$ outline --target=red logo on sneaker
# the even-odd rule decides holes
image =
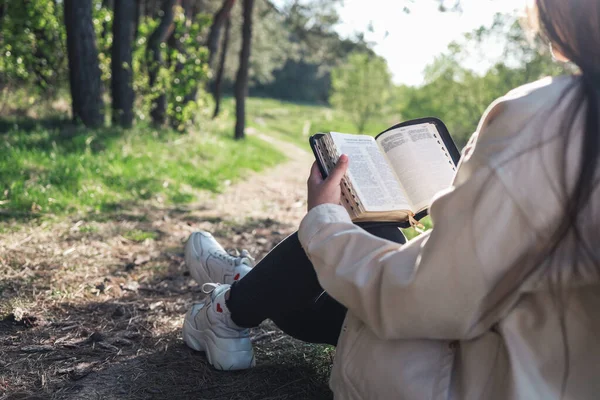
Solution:
[[[223,311],[222,307],[221,307],[220,303],[217,303],[217,304],[216,308],[217,312],[222,313]]]
[[[239,280],[240,276],[240,273],[239,273],[235,275],[234,280],[235,281]]]

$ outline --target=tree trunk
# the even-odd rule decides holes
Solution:
[[[230,38],[231,24],[231,18],[229,17],[225,24],[225,31],[221,49],[221,53],[219,62],[219,66],[214,84],[213,91],[213,95],[215,102],[215,107],[214,111],[213,118],[217,117],[220,111],[220,107],[222,94],[222,83],[226,61]]]
[[[112,96],[112,107],[113,111],[112,118],[113,124],[119,125],[126,128],[131,128],[133,121],[133,108],[134,98],[133,81],[132,58],[132,46],[135,35],[135,28],[136,4],[135,0],[118,0],[114,5],[113,34],[112,56],[111,60],[112,78],[111,82]]]
[[[214,59],[217,53],[220,36],[221,29],[224,23],[228,18],[231,10],[234,4],[235,4],[235,0],[224,0],[222,6],[214,16],[212,22],[207,40],[207,47],[209,51],[208,64],[210,68],[212,68]]]
[[[235,139],[243,139],[245,136],[245,102],[248,92],[249,65],[251,49],[252,31],[252,15],[254,4],[254,0],[243,0],[243,14],[242,43],[242,48],[240,54],[240,58],[239,67],[236,79],[235,87],[236,105],[236,116]]]
[[[147,51],[149,62],[149,83],[152,90],[154,98],[152,102],[151,111],[151,117],[154,124],[159,125],[164,125],[166,119],[167,99],[163,89],[156,86],[157,81],[160,70],[163,66],[164,62],[160,46],[170,35],[172,30],[174,17],[174,6],[178,0],[164,0],[163,5],[163,16],[157,28],[153,31],[148,40],[148,46]],[[159,91],[158,94],[153,92]]]
[[[206,1],[204,0],[196,0],[195,4],[194,5],[193,10],[195,14],[202,12],[205,12],[207,7],[206,6]]]
[[[7,13],[8,4],[7,0],[2,0],[0,3],[0,20],[4,18]]]
[[[206,8],[205,4],[204,4],[203,0],[197,0],[192,3],[191,11],[192,15],[196,15]]]
[[[194,8],[196,1],[197,0],[182,0],[182,5],[184,12],[185,15],[188,21],[192,22],[194,14]]]
[[[64,0],[64,15],[67,37],[67,46],[70,84],[72,100],[73,119],[82,121],[86,126],[95,127],[104,125],[101,76],[99,65],[95,34],[92,19],[92,0]]]
[[[164,4],[164,0],[148,0],[149,5],[147,7],[147,15],[153,17],[151,18],[156,18],[160,16],[160,13],[163,7],[162,5]]]
[[[146,1],[144,0],[136,0],[136,9],[135,22],[135,26],[134,33],[135,31],[134,40],[134,47],[136,47],[138,37],[139,33],[139,25],[141,20],[145,15],[145,11]]]

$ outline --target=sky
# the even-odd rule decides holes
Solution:
[[[462,0],[463,11],[459,13],[452,12],[442,13],[438,11],[438,3],[432,0],[417,0],[410,5],[411,11],[408,15],[402,11],[406,0],[344,0],[344,5],[339,9],[341,24],[336,28],[342,36],[351,36],[356,32],[365,32],[367,40],[375,43],[374,50],[380,55],[387,59],[389,67],[394,77],[395,84],[419,85],[423,82],[423,69],[434,60],[435,56],[445,51],[449,43],[460,39],[464,34],[484,25],[490,25],[496,12],[511,12],[524,9],[532,0]],[[502,45],[497,44],[489,49],[490,58],[498,57]],[[466,65],[476,70],[485,69],[486,65],[479,60],[471,60],[473,65]],[[370,24],[373,28],[373,33],[367,32]]]

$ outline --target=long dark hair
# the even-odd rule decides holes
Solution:
[[[597,184],[596,179],[600,153],[600,4],[599,0],[537,0],[537,11],[542,31],[555,50],[579,67],[581,72],[575,90],[579,91],[570,109],[571,115],[565,121],[561,130],[564,137],[564,153],[568,149],[574,134],[582,134],[580,160],[576,182],[570,194],[566,188],[570,187],[567,181],[567,165],[562,165],[562,189],[568,192],[563,194],[564,204],[564,214],[548,244],[546,257],[555,257],[561,243],[567,238],[573,241],[574,247],[572,257],[574,264],[572,274],[585,274],[586,271],[577,271],[584,265],[593,265],[598,269],[598,261],[588,242],[590,238],[581,228],[582,212],[589,205]],[[564,397],[569,373],[569,351],[565,313],[564,288],[560,273],[551,277],[551,286],[560,319],[565,365],[560,398]],[[577,114],[585,107],[585,118],[583,133],[573,128],[573,124]]]
[[[559,242],[572,231],[580,240],[581,238],[577,222],[581,211],[588,204],[594,191],[596,172],[600,155],[600,123],[599,119],[600,75],[600,2],[596,0],[537,0],[537,6],[540,23],[543,33],[555,49],[579,67],[581,74],[579,78],[579,88],[581,92],[571,109],[572,114],[576,113],[587,104],[578,178],[573,191],[567,196],[565,214],[553,241]],[[572,126],[563,126],[563,132],[569,140],[575,131]],[[571,125],[576,117],[572,115],[568,120]],[[562,174],[566,181],[566,173]]]

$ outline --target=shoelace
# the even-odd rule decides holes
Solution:
[[[204,284],[203,284],[201,289],[204,294],[211,295],[214,291],[217,288],[222,285],[219,283],[206,283]],[[243,335],[248,336],[250,331],[249,329],[244,329],[240,330],[240,328],[237,328],[233,330],[237,330],[239,332]],[[228,327],[231,329],[231,326]]]
[[[247,250],[243,249],[240,254],[237,250],[233,250],[226,253],[218,251],[213,254],[218,258],[226,262],[235,267],[240,265],[245,264],[251,267],[254,267],[255,260],[250,254]]]
[[[218,283],[204,283],[201,288],[201,289],[203,293],[208,295],[212,293],[216,288],[220,286],[220,284]],[[210,289],[205,289],[208,288]]]

